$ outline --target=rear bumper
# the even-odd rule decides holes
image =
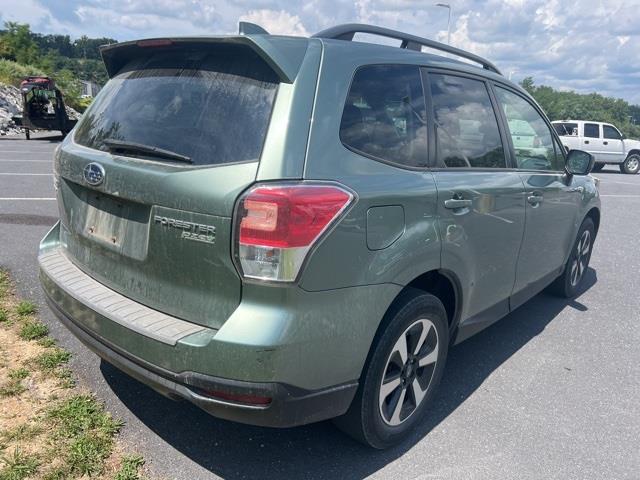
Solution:
[[[350,383],[314,391],[310,391],[280,383],[262,383],[230,380],[191,372],[175,373],[149,363],[125,351],[84,327],[61,310],[56,302],[47,295],[48,304],[59,319],[80,341],[103,359],[127,374],[166,396],[173,399],[184,399],[196,405],[216,417],[253,425],[273,427],[290,427],[319,421],[338,416],[344,413],[354,397],[358,384]],[[272,398],[268,405],[245,405],[207,397],[205,391],[212,391]]]

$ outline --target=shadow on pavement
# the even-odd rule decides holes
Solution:
[[[101,367],[104,378],[123,403],[149,428],[175,449],[206,469],[225,479],[255,478],[361,479],[374,473],[409,450],[462,404],[484,381],[488,376],[544,329],[566,307],[584,311],[589,308],[579,302],[579,297],[597,282],[596,272],[590,267],[585,276],[582,291],[575,299],[569,301],[542,293],[489,328],[450,350],[448,361],[442,382],[424,422],[408,440],[393,449],[377,451],[362,446],[341,433],[328,422],[282,430],[261,428],[232,423],[211,417],[188,403],[176,403],[163,397],[103,361]]]

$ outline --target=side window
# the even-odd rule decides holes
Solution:
[[[559,136],[578,136],[578,123],[568,123],[562,122],[564,123],[552,123],[555,129]]]
[[[603,125],[603,138],[608,139],[622,140],[622,137],[619,131],[615,128],[611,126],[607,125]]]
[[[600,136],[599,129],[599,125],[597,124],[589,123],[585,123],[584,126],[584,137],[595,138],[599,138]]]
[[[497,121],[485,83],[477,80],[454,76],[429,73],[429,80],[432,97],[437,136],[438,165],[449,167],[500,168],[506,168],[506,161]]]
[[[344,109],[340,127],[340,137],[343,144],[358,153],[401,165],[414,167],[427,165],[427,134],[426,111],[419,68],[415,66],[403,65],[375,65],[360,68],[355,74]]]
[[[496,87],[496,95],[506,117],[514,149],[518,168],[530,170],[549,170],[558,171],[564,169],[564,158],[561,152],[556,149],[551,131],[547,124],[532,104],[519,95],[500,87]]]

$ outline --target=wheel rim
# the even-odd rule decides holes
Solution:
[[[387,425],[396,426],[402,424],[414,413],[423,402],[432,380],[438,358],[439,342],[437,331],[433,322],[428,319],[419,319],[408,327],[397,340],[387,360],[380,386],[379,401],[379,408],[382,419]]]
[[[572,287],[575,287],[580,281],[588,265],[589,256],[591,245],[590,230],[585,230],[582,234],[576,248],[574,255],[574,259],[571,266],[571,276],[570,278]]]
[[[635,157],[631,157],[627,162],[627,168],[629,171],[633,171],[637,170],[640,165],[639,159]]]

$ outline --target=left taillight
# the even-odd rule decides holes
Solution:
[[[235,213],[235,253],[242,275],[247,278],[281,282],[290,282],[295,281],[309,251],[322,235],[351,203],[354,197],[352,193],[338,186],[326,184],[296,183],[298,184],[263,184],[253,187],[240,198]]]

